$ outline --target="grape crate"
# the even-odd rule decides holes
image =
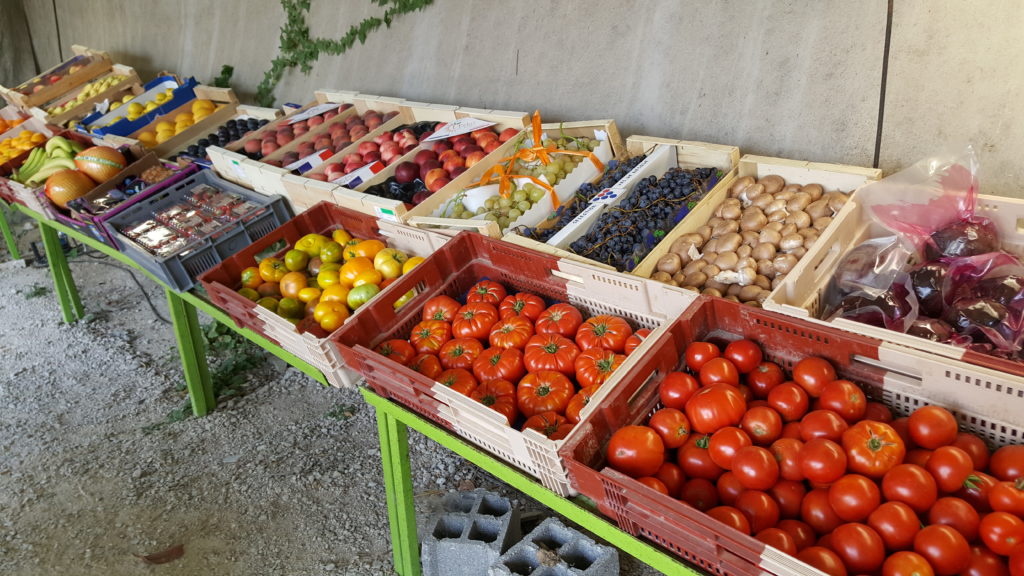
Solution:
[[[660,179],[652,175],[640,180],[618,206],[607,209],[584,235],[572,242],[567,249],[573,253],[611,266],[620,271],[631,271],[661,239],[668,232],[715,186],[722,175],[717,168],[701,168],[685,169],[676,167],[669,169]]]

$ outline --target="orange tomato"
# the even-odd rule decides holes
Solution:
[[[349,260],[358,256],[355,252],[350,250],[363,241],[363,239],[357,238],[352,238],[343,245],[343,258],[345,261]]]
[[[380,285],[383,279],[381,273],[374,269],[362,272],[361,272],[354,277],[353,282],[353,288],[365,284],[369,284]]]
[[[334,311],[329,312],[323,316],[320,322],[321,328],[329,332],[339,329],[349,315],[348,308],[343,308],[344,312]]]
[[[270,257],[262,260],[259,265],[259,273],[264,282],[280,282],[282,278],[288,271],[283,261],[277,258]]]
[[[307,279],[304,273],[300,272],[288,272],[281,277],[280,282],[280,287],[281,293],[284,297],[298,299],[299,291],[308,287]]]
[[[343,246],[352,239],[351,233],[342,228],[332,231],[332,240],[339,243]]]
[[[372,260],[377,253],[386,248],[386,244],[379,240],[371,239],[361,241],[354,245],[346,246],[345,253],[345,259],[348,260],[358,257],[365,257]]]
[[[349,292],[348,288],[339,284],[334,284],[323,289],[320,299],[324,302],[336,302],[345,303]]]
[[[360,273],[374,270],[373,264],[371,259],[366,257],[355,257],[344,264],[339,272],[339,280],[341,284],[347,287],[352,287],[356,278]]]
[[[332,313],[348,315],[348,308],[346,304],[339,302],[327,302],[321,301],[314,309],[313,316],[315,321],[321,322],[326,314]]]
[[[261,276],[259,267],[249,267],[242,270],[241,274],[242,288],[250,288],[254,289],[264,282],[264,280]]]

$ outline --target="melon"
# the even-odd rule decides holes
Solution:
[[[94,146],[83,151],[74,157],[74,161],[77,168],[94,181],[101,184],[111,179],[126,167],[127,163],[123,154],[113,148],[105,146]]]
[[[45,194],[53,203],[62,208],[67,209],[67,203],[88,193],[97,185],[89,176],[79,171],[68,169],[56,172],[47,178],[45,185]]]

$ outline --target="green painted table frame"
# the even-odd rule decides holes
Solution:
[[[19,260],[21,256],[8,221],[8,216],[10,209],[8,206],[3,206],[0,210],[0,233],[2,233],[7,249],[13,260]]]
[[[622,531],[602,516],[574,501],[555,494],[531,477],[431,422],[366,388],[361,388],[364,398],[376,411],[395,569],[401,576],[420,576],[421,569],[408,446],[408,428],[414,429],[558,513],[585,527],[594,534],[652,567],[667,574],[685,576],[702,574],[669,553]],[[16,203],[15,208],[37,221],[65,323],[73,323],[84,316],[84,308],[57,233],[62,232],[128,266],[144,273],[165,289],[186,383],[194,414],[201,417],[216,407],[215,398],[206,359],[197,310],[201,310],[322,384],[327,385],[325,378],[317,369],[256,333],[237,326],[228,315],[199,295],[175,291],[120,252],[101,242]]]

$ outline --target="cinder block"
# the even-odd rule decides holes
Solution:
[[[421,545],[421,562],[424,576],[483,576],[500,555],[521,538],[518,511],[513,509],[507,498],[481,490],[469,492],[453,492],[446,495],[442,502],[443,512],[431,519],[429,532],[423,535]]]
[[[545,520],[493,564],[487,572],[488,576],[619,576],[618,549],[599,544],[576,530],[565,526],[556,517]]]

